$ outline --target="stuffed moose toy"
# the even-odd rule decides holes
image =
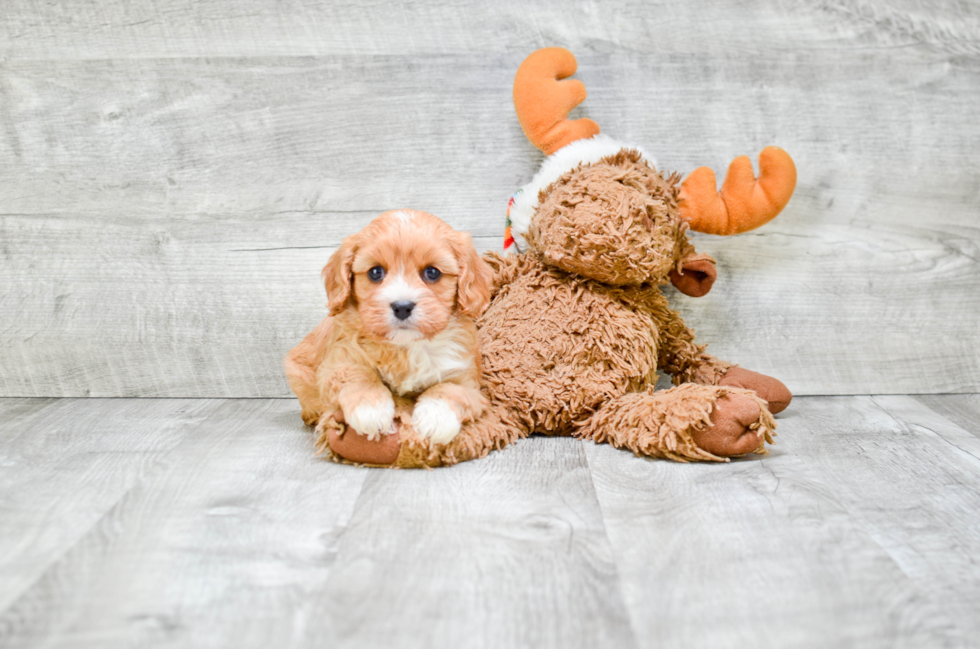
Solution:
[[[669,282],[687,296],[705,296],[716,277],[715,260],[694,250],[687,230],[723,235],[746,232],[774,218],[789,201],[796,183],[796,168],[786,152],[771,146],[760,154],[758,180],[747,157],[736,158],[719,193],[713,171],[702,166],[681,183],[678,174],[663,175],[644,151],[599,134],[599,125],[588,119],[568,120],[567,113],[586,98],[583,83],[568,79],[578,67],[572,53],[560,48],[546,48],[529,55],[517,72],[512,93],[518,117],[527,138],[548,156],[535,177],[510,200],[505,246],[517,254],[489,253],[484,257],[494,271],[490,305],[477,322],[482,365],[482,389],[490,405],[477,420],[464,423],[458,435],[447,444],[435,444],[413,432],[411,423],[412,399],[395,395],[397,432],[371,441],[344,424],[342,414],[318,429],[320,448],[334,460],[379,466],[418,467],[447,465],[482,457],[530,434],[569,435],[631,450],[638,455],[685,461],[720,461],[751,453],[764,454],[776,427],[772,415],[788,406],[792,395],[780,381],[708,355],[659,289]],[[675,388],[655,391],[659,370],[671,374]]]

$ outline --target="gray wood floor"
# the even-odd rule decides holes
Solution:
[[[778,444],[769,457],[718,465],[687,465],[640,459],[625,452],[568,439],[531,438],[481,461],[433,471],[367,470],[314,459],[311,438],[290,400],[1,399],[0,409],[0,647],[296,646],[301,647],[963,647],[980,645],[980,395],[798,398],[780,421]]]

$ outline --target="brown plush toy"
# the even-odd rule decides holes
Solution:
[[[591,119],[567,120],[567,113],[586,97],[582,83],[566,79],[577,69],[573,55],[562,48],[548,48],[532,53],[516,72],[513,101],[527,138],[549,156],[535,178],[511,199],[507,244],[519,254],[486,256],[496,273],[490,306],[477,323],[482,359],[482,384],[491,405],[482,417],[463,426],[458,436],[446,445],[432,445],[416,436],[411,427],[411,402],[397,402],[399,432],[372,443],[341,423],[321,440],[335,459],[377,465],[409,467],[446,465],[484,456],[530,434],[571,435],[628,449],[639,455],[674,459],[720,461],[750,453],[764,454],[776,426],[772,415],[786,408],[792,395],[780,381],[707,355],[658,287],[670,282],[689,297],[707,294],[716,276],[714,259],[694,251],[687,230],[729,235],[753,229],[775,217],[791,198],[797,176],[793,162],[784,151],[771,147],[762,151],[758,180],[747,157],[734,160],[720,193],[711,169],[699,168],[681,185],[677,174],[664,176],[645,152],[604,137]],[[656,392],[658,370],[670,374],[676,387]]]

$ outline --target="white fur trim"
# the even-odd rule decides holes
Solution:
[[[521,188],[514,198],[514,202],[510,209],[511,232],[520,253],[526,250],[525,236],[529,230],[531,219],[539,204],[538,199],[539,193],[557,180],[566,173],[582,165],[595,163],[605,157],[613,155],[624,149],[638,150],[645,161],[652,166],[656,166],[656,161],[641,148],[621,143],[605,135],[599,134],[590,138],[575,141],[563,147],[545,159],[532,181]]]
[[[420,399],[414,407],[412,418],[412,424],[416,431],[421,437],[430,439],[434,444],[446,444],[456,437],[460,430],[460,423],[456,414],[448,404],[440,398]]]
[[[377,404],[363,403],[357,406],[351,414],[344,413],[346,421],[359,433],[365,436],[370,440],[377,440],[382,433],[387,434],[393,432],[394,402],[389,396],[385,401]]]

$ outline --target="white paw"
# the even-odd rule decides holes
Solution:
[[[387,434],[393,432],[394,407],[394,401],[389,397],[384,402],[372,404],[366,403],[358,405],[351,414],[344,413],[345,421],[358,433],[365,436],[370,440],[377,440],[381,434]]]
[[[440,399],[431,398],[419,401],[415,406],[412,417],[412,425],[421,437],[430,439],[434,444],[446,444],[456,437],[460,430],[460,422],[456,414],[446,402]]]

